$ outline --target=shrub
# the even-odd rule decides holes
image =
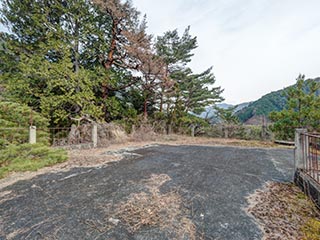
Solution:
[[[35,171],[43,167],[50,166],[67,160],[67,154],[65,150],[59,149],[53,149],[49,147],[42,144],[23,144],[19,145],[9,145],[4,149],[0,150],[0,178],[5,177],[8,173],[16,171]]]
[[[39,129],[37,137],[37,142],[48,145],[49,141],[48,127],[49,121],[38,113],[33,111],[28,106],[17,103],[9,102],[0,102],[0,126],[1,124],[0,133],[0,149],[2,149],[10,144],[20,144],[28,142],[28,135],[30,123],[31,123]]]
[[[261,126],[241,125],[233,125],[217,124],[209,127],[206,127],[203,132],[204,136],[220,138],[233,138],[247,140],[267,140],[263,138],[263,131]],[[267,139],[271,138],[271,134],[268,130],[265,134]]]
[[[186,115],[178,119],[175,124],[175,129],[174,127],[175,132],[185,134],[190,134],[191,132],[191,126],[194,126],[195,128],[195,134],[198,135],[202,133],[205,128],[209,127],[209,123],[206,120],[190,114],[186,114]]]

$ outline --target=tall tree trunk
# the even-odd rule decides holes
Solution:
[[[79,74],[80,66],[80,57],[79,48],[80,42],[79,37],[80,39],[79,26],[79,21],[76,19],[74,23],[75,24],[74,29],[74,50],[73,48],[74,54],[74,60],[73,64],[74,68],[74,72],[76,73],[78,85],[75,88],[75,92],[78,93],[81,91],[80,85],[79,81],[80,81],[78,74]],[[75,112],[78,113],[82,110],[81,109],[80,105],[76,105],[75,108],[76,108]]]
[[[74,41],[74,69],[75,73],[77,73],[79,72],[80,64],[79,60],[80,56],[79,51],[79,24],[78,20],[75,20],[75,27],[74,38],[75,36]]]
[[[114,55],[116,50],[117,40],[117,29],[119,22],[119,21],[114,20],[112,25],[112,29],[111,34],[112,32],[112,37],[110,43],[110,47],[106,61],[104,62],[104,66],[106,70],[110,70],[112,66],[114,59]]]
[[[164,88],[162,85],[161,89],[160,98],[160,103],[159,112],[162,113],[163,111],[163,104],[164,98],[163,100],[164,96]]]
[[[110,43],[110,47],[107,58],[103,65],[108,75],[108,71],[111,69],[114,59],[114,55],[116,50],[117,40],[117,29],[119,21],[115,20],[114,19],[112,26],[112,38]],[[106,101],[108,97],[108,88],[109,76],[107,75],[105,82],[103,82],[101,86],[103,103],[103,111],[105,115],[105,119],[107,116],[107,110]]]
[[[165,87],[163,86],[161,86],[161,90],[160,101],[160,107],[159,111],[162,112],[163,110],[163,104],[165,91]],[[165,70],[165,74],[164,78],[166,82],[168,79],[169,72],[168,67],[168,66],[166,63]]]

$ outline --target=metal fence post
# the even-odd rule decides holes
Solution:
[[[29,143],[31,144],[35,144],[36,142],[36,126],[30,126],[29,129]]]
[[[299,169],[303,169],[304,167],[304,152],[303,139],[302,134],[303,134],[307,133],[307,129],[296,129],[295,132],[295,166],[295,170]]]
[[[98,135],[97,126],[98,125],[94,124],[92,126],[92,139],[93,147],[96,148],[98,143]]]

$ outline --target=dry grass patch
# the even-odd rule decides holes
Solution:
[[[156,141],[156,142],[160,143],[164,143],[170,145],[198,145],[215,146],[219,145],[226,146],[231,146],[255,148],[293,148],[283,145],[275,144],[274,142],[268,141],[245,140],[237,139],[221,138],[199,137],[192,137],[184,135],[177,135],[173,134],[171,135],[159,135]]]
[[[264,234],[264,240],[274,240],[278,239],[295,240],[299,239],[304,240],[313,240],[320,239],[320,215],[314,204],[303,194],[299,188],[291,184],[276,183],[272,182],[267,184],[263,190],[258,190],[248,198],[249,206],[246,210],[257,220]]]
[[[125,225],[128,231],[135,233],[145,227],[150,228],[155,228],[160,230],[171,239],[185,239],[196,240],[196,228],[192,221],[188,217],[188,212],[183,206],[183,200],[177,191],[172,191],[165,193],[161,193],[159,188],[167,181],[171,180],[169,176],[164,174],[159,175],[152,175],[150,179],[145,180],[141,183],[146,187],[146,191],[131,194],[126,201],[118,203],[114,208],[111,219],[119,219],[121,223]]]
[[[133,141],[140,141],[138,142],[145,141],[156,141],[162,135],[157,134],[154,130],[154,129],[151,125],[145,124],[146,125],[141,125],[139,128],[135,129],[134,130],[130,135],[130,140]]]

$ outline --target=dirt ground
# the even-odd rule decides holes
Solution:
[[[229,140],[195,139],[187,138],[179,139],[175,135],[161,141],[121,143],[102,149],[75,151],[70,151],[70,160],[65,163],[33,173],[13,174],[0,182],[0,239],[148,239],[261,239],[263,235],[256,221],[245,209],[248,205],[246,197],[270,181],[287,182],[292,180],[293,149],[274,149],[272,144]]]
[[[320,213],[315,205],[297,186],[292,183],[268,182],[263,188],[256,191],[248,197],[249,206],[246,210],[258,223],[264,235],[263,240],[279,239],[294,240],[320,240]]]
[[[63,171],[67,171],[73,168],[80,167],[93,167],[108,164],[120,160],[125,157],[125,152],[141,148],[152,146],[160,145],[162,144],[175,146],[184,145],[214,146],[232,146],[260,148],[282,148],[287,149],[288,147],[275,144],[271,142],[250,141],[235,139],[225,139],[198,137],[195,138],[186,136],[176,135],[160,135],[153,140],[142,141],[136,140],[111,143],[107,146],[94,149],[68,150],[69,160],[63,163],[54,165],[54,166],[44,168],[34,172],[22,172],[12,173],[4,179],[0,179],[0,190],[5,187],[11,185],[17,181],[31,179],[38,175],[41,175],[47,173],[54,173]]]

